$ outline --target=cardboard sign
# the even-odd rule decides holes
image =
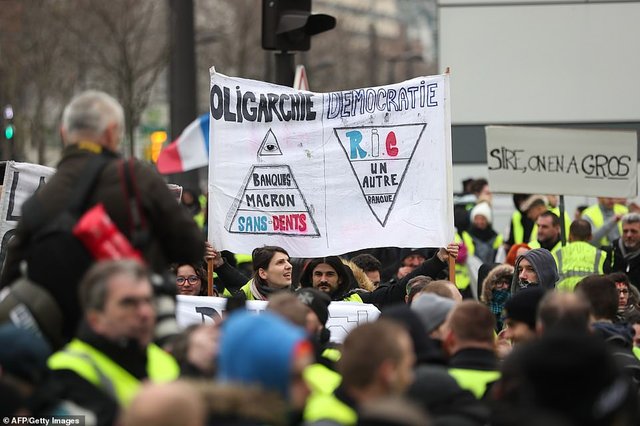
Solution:
[[[637,196],[637,146],[638,140],[636,131],[621,131],[545,128],[508,126],[486,126],[488,178],[492,192],[519,193],[532,193],[631,198]]]

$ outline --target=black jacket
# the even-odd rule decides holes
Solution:
[[[144,218],[150,235],[142,253],[151,270],[158,273],[166,272],[170,263],[195,263],[202,260],[204,252],[204,238],[194,221],[179,205],[163,180],[156,172],[137,160],[134,164],[134,177]],[[110,160],[102,170],[88,199],[88,208],[102,202],[110,218],[123,234],[131,240],[130,219],[131,210],[123,191],[123,183],[118,166],[120,155],[104,149],[99,153],[73,145],[65,148],[56,173],[36,194],[23,205],[23,217],[32,209],[37,208],[46,225],[68,208],[77,182],[83,179],[87,162],[97,155],[105,156]],[[8,286],[20,276],[19,265],[27,256],[32,236],[37,231],[21,219],[18,223],[13,239],[8,244],[7,255],[0,279],[0,288]],[[65,315],[65,330],[68,338],[72,336],[80,316],[77,295],[78,282],[68,279],[36,282],[48,290],[61,307]],[[38,275],[46,277],[46,271],[36,271]],[[91,144],[94,149],[101,149],[99,145]],[[72,268],[75,259],[68,259]],[[56,270],[54,265],[50,270]],[[78,271],[80,277],[83,271]]]

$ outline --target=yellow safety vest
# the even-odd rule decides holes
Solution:
[[[590,218],[593,223],[595,229],[591,229],[593,233],[604,225],[604,217],[601,209],[599,203],[594,205],[590,206],[583,211],[582,216]],[[614,214],[619,215],[623,215],[628,213],[628,209],[626,206],[619,204],[614,204],[613,210]],[[611,243],[605,235],[596,245],[599,246],[607,246]],[[622,223],[620,220],[617,224],[620,235],[622,235]]]
[[[347,302],[353,302],[360,303],[364,303],[362,299],[359,294],[355,293],[353,293],[342,299],[342,301]]]
[[[467,247],[469,256],[475,255],[475,244],[473,238],[467,231],[462,231],[462,239]],[[492,249],[497,250],[503,243],[503,238],[501,234],[497,234],[492,244]]]
[[[326,420],[333,421],[344,426],[351,426],[357,424],[357,414],[355,410],[338,399],[333,393],[327,394],[319,393],[308,398],[304,411],[303,417],[306,424],[317,421]]]
[[[568,244],[553,253],[558,267],[559,280],[556,286],[559,290],[573,291],[577,283],[586,276],[593,274],[602,274],[605,260],[605,255],[603,251],[598,249],[587,242],[577,241]]]
[[[536,240],[534,241],[532,241],[529,243],[528,244],[531,249],[540,248],[542,248],[541,247],[540,243]],[[552,254],[554,253],[561,248],[562,248],[562,244],[559,240],[556,244],[550,251]]]
[[[310,365],[303,370],[303,377],[313,395],[314,394],[330,395],[339,385],[342,379],[340,374],[321,364],[317,363]]]
[[[126,370],[103,353],[92,346],[77,339],[74,339],[61,350],[53,354],[48,360],[48,367],[53,370],[71,370],[86,380],[113,397],[124,407],[128,406],[140,388],[140,381]],[[150,381],[160,383],[173,381],[178,378],[180,371],[178,365],[173,357],[154,344],[150,344],[147,348],[147,373]]]
[[[245,294],[246,300],[257,300],[251,291],[251,280],[250,280],[238,290]],[[233,295],[226,287],[223,292],[222,297],[229,298],[233,297]]]
[[[512,225],[513,237],[514,244],[524,243],[524,228],[521,221],[522,219],[522,213],[517,209],[512,215],[511,221]],[[537,226],[535,223],[528,240],[535,240],[535,236],[537,236]]]
[[[492,383],[499,379],[501,375],[499,371],[491,371],[456,368],[449,368],[448,371],[451,376],[455,379],[460,387],[471,392],[477,399],[481,399],[486,392],[488,384]]]

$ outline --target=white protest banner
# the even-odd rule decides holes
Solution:
[[[338,343],[342,342],[350,330],[361,324],[374,321],[378,318],[380,311],[372,304],[345,302],[332,302],[329,306],[329,317],[327,325],[331,332],[331,341]],[[227,298],[178,295],[177,300],[176,316],[178,323],[182,328],[192,324],[207,323],[214,323],[222,318],[226,305]],[[247,301],[246,309],[258,313],[265,310],[268,302],[264,301]]]
[[[212,120],[210,128],[209,203],[209,239],[216,248],[245,253],[263,244],[285,247],[291,256],[310,257],[344,253],[366,247],[396,246],[403,247],[443,246],[452,239],[453,228],[448,75],[417,78],[394,85],[329,93],[300,92],[292,88],[221,75],[212,68],[210,102]]]
[[[7,243],[14,234],[14,230],[21,215],[21,208],[24,202],[49,178],[55,173],[55,169],[48,167],[35,164],[8,161],[4,163],[5,168],[0,201],[0,239],[1,243],[0,254],[0,266],[5,260]]]
[[[549,193],[566,195],[616,197],[635,197],[637,193],[637,135],[635,131],[545,128],[508,126],[486,126],[488,178],[492,191],[510,193]]]

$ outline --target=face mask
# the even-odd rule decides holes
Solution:
[[[493,303],[498,304],[504,304],[510,296],[510,290],[506,289],[501,289],[499,290],[492,290],[492,299]]]

